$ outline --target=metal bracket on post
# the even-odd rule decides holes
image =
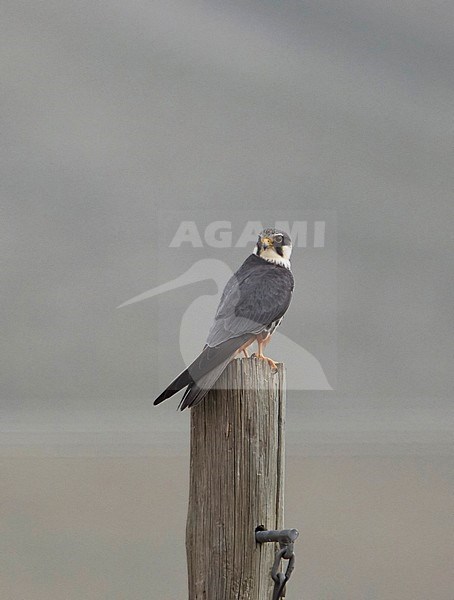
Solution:
[[[275,560],[271,572],[271,576],[275,584],[273,596],[273,600],[279,600],[285,596],[285,587],[293,571],[295,562],[294,543],[299,535],[298,529],[274,530],[265,530],[260,527],[256,529],[256,542],[261,544],[267,542],[278,543],[280,548],[276,553]],[[280,563],[283,559],[289,561],[285,572],[279,572]]]

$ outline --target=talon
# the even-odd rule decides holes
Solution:
[[[270,358],[266,358],[267,361],[273,371],[277,372],[278,370],[277,365],[274,360],[273,360]]]
[[[255,357],[261,360],[265,360],[273,371],[277,371],[277,365],[274,360],[270,359],[272,358],[267,357],[262,354],[254,354]]]

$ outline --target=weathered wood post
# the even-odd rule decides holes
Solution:
[[[268,530],[283,529],[285,383],[284,365],[279,364],[277,373],[273,373],[265,361],[252,358],[232,361],[215,386],[201,403],[191,411],[191,448],[189,504],[186,535],[189,587],[189,600],[271,600],[274,585],[270,575],[276,549],[276,544],[257,544],[255,540],[255,527],[262,526]]]

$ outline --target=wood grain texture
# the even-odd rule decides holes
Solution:
[[[285,403],[285,368],[279,363],[277,373],[273,374],[266,362],[251,358],[232,361],[217,383],[202,402],[191,411],[191,447],[189,503],[186,536],[189,588],[189,600],[270,600],[274,584],[270,576],[276,548],[274,544],[256,545],[255,540],[255,528],[261,525],[268,529],[281,529],[283,525],[284,439]]]

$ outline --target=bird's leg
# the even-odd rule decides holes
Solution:
[[[258,351],[255,355],[258,359],[265,360],[267,361],[269,365],[273,370],[277,370],[277,366],[275,362],[270,358],[263,355],[263,353],[262,349],[264,344],[264,340],[260,338],[257,338]]]
[[[246,357],[244,358],[249,358],[249,355],[247,349],[250,344],[252,344],[255,338],[256,337],[252,337],[247,341],[237,350],[237,354],[240,355],[241,353]]]

